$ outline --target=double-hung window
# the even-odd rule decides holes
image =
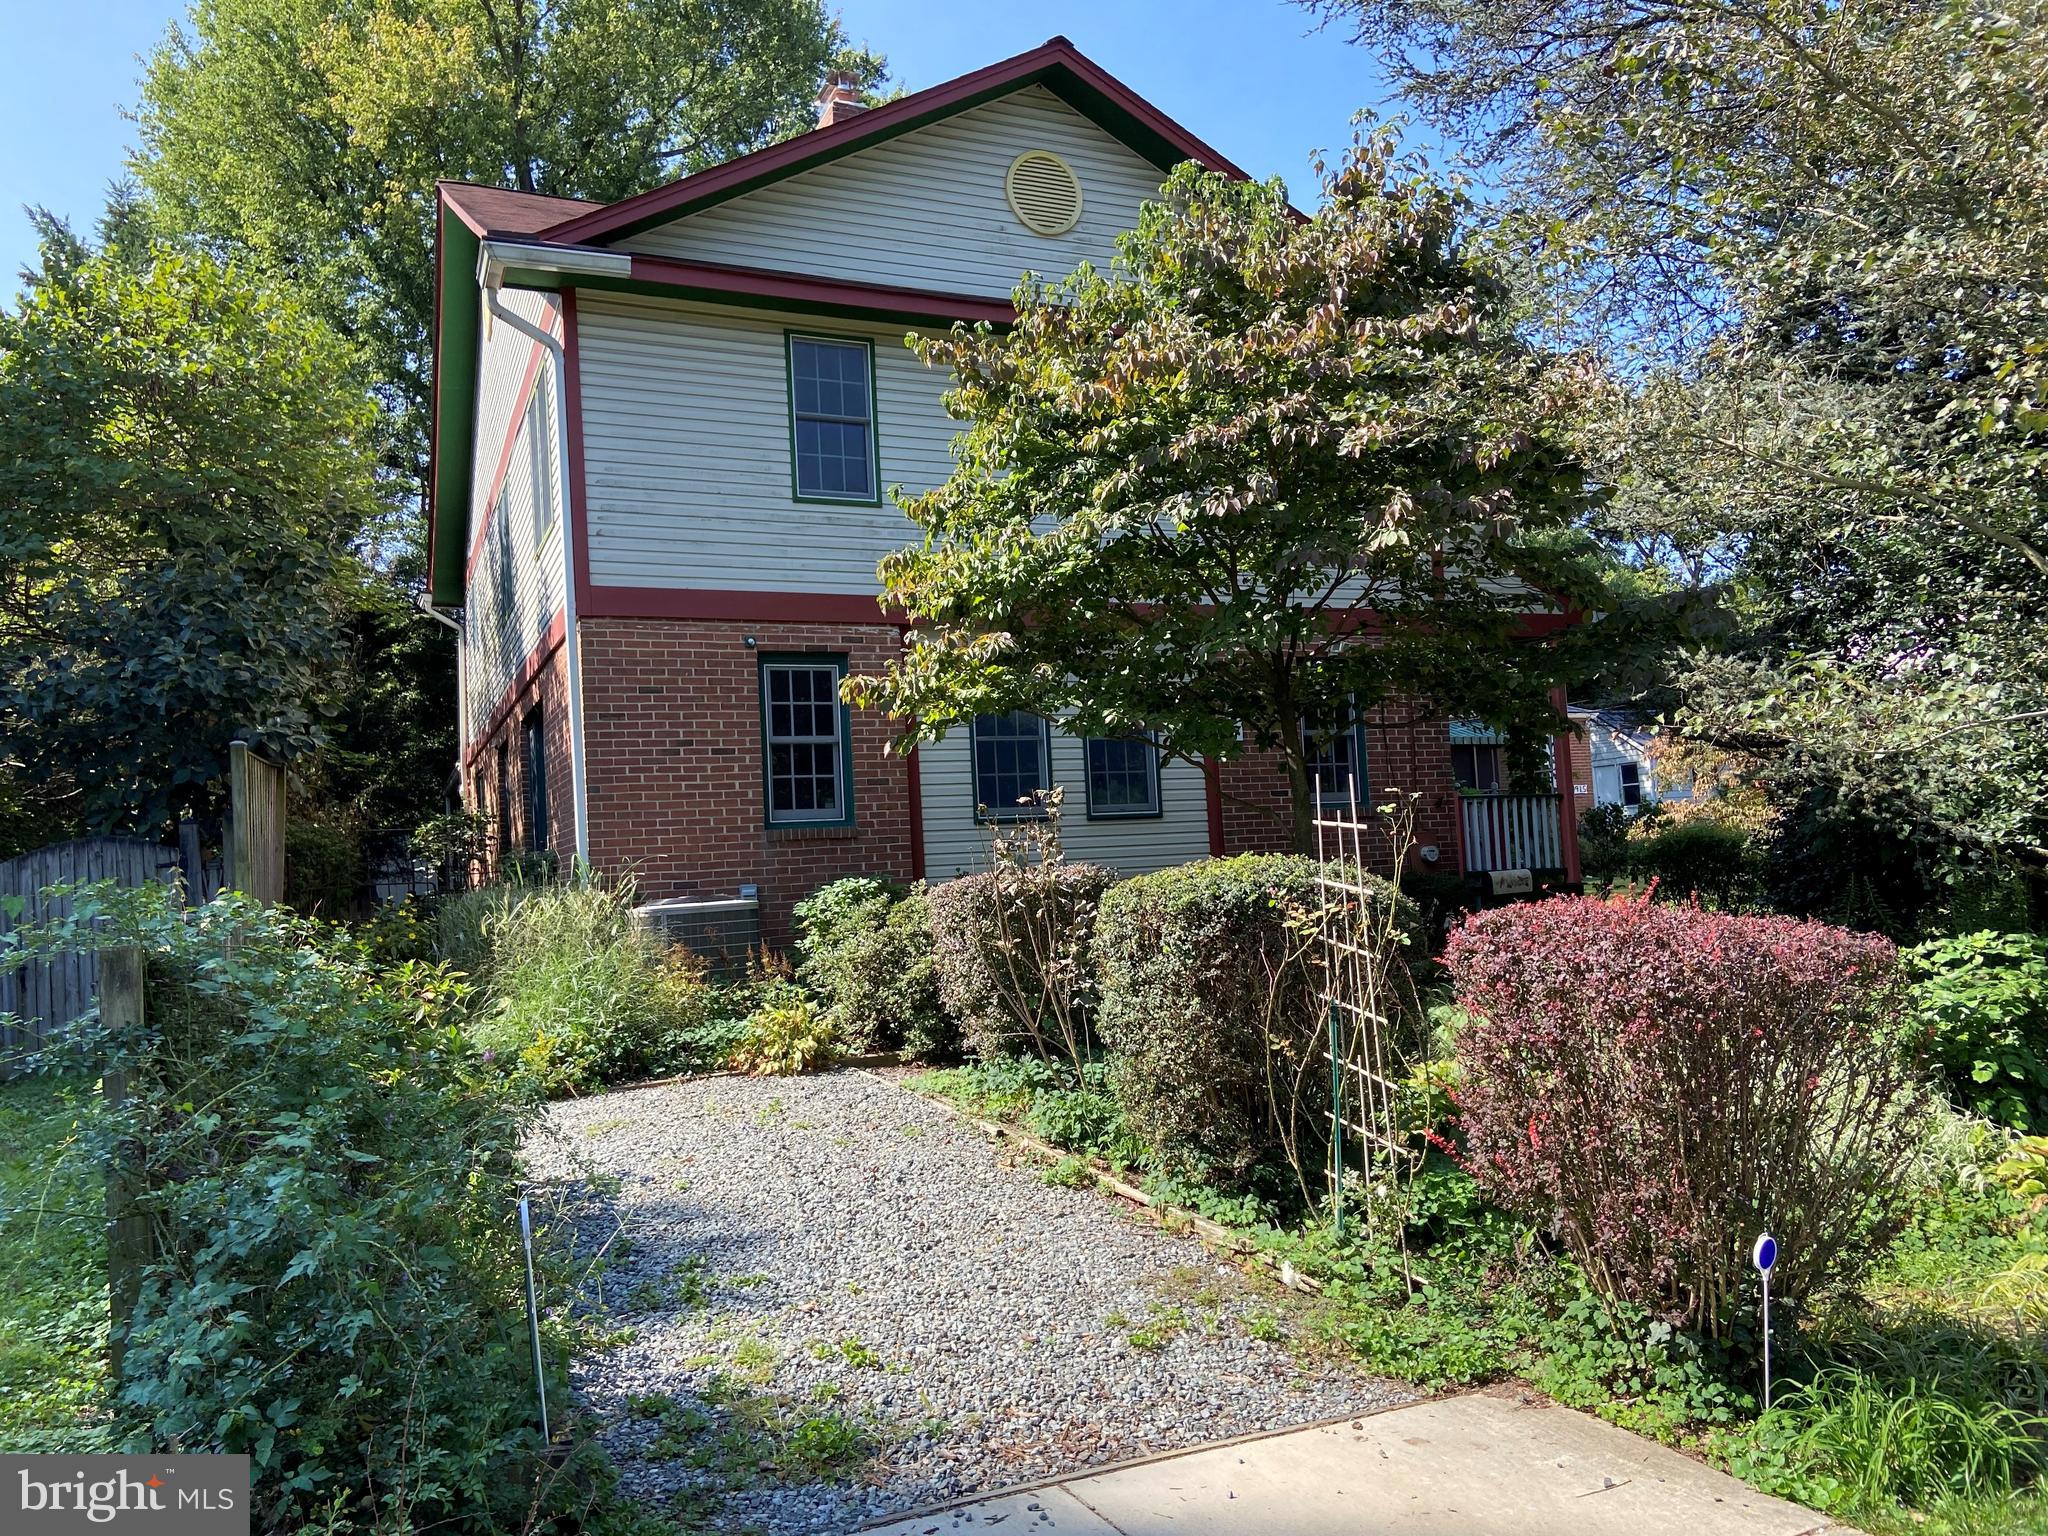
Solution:
[[[879,493],[871,344],[864,340],[790,334],[787,338],[793,465],[793,495],[800,500],[878,503]]]
[[[1085,741],[1089,818],[1152,817],[1160,816],[1159,750],[1149,737],[1091,737]]]
[[[537,705],[526,713],[522,725],[522,779],[527,849],[542,852],[548,847],[548,824],[549,816],[545,735],[542,706]]]
[[[544,546],[556,526],[558,505],[556,463],[550,434],[555,418],[552,375],[545,362],[537,374],[526,412],[525,431],[527,438],[532,504],[532,539],[536,551]]]
[[[1636,762],[1628,761],[1619,765],[1619,783],[1622,805],[1629,807],[1639,807],[1644,801],[1641,767]]]
[[[853,815],[848,711],[838,696],[845,669],[844,659],[837,657],[763,657],[761,671],[767,821],[771,825],[852,825]]]
[[[1044,814],[1043,797],[1051,788],[1049,729],[1043,718],[1020,711],[1002,714],[976,716],[972,728],[974,789],[978,813],[992,820],[1033,818]]]
[[[1355,803],[1363,811],[1368,808],[1369,789],[1365,773],[1362,731],[1356,724],[1324,736],[1304,728],[1303,738],[1305,762],[1312,790],[1317,792],[1320,806],[1332,810],[1346,810]]]

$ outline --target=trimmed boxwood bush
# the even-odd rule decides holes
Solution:
[[[1896,953],[1888,940],[1788,918],[1739,916],[1644,900],[1555,899],[1482,912],[1460,926],[1443,956],[1468,1019],[1456,1037],[1459,1119],[1467,1164],[1489,1194],[1509,1210],[1555,1226],[1592,1281],[1608,1294],[1649,1307],[1676,1325],[1727,1337],[1750,1302],[1749,1243],[1766,1228],[1780,1240],[1777,1295],[1804,1308],[1852,1285],[1901,1225],[1908,1167],[1922,1129],[1925,1096],[1909,1054],[1907,998]]]
[[[858,1052],[903,1051],[924,1061],[956,1060],[962,1048],[959,1029],[942,1006],[933,955],[931,911],[923,883],[906,889],[873,878],[854,877],[827,884],[796,907],[798,978],[818,1001],[841,1047]]]
[[[1063,1043],[1055,1037],[1045,998],[1056,993],[1070,1001],[1084,1038],[1092,1026],[1095,983],[1089,964],[1089,944],[1098,904],[1116,876],[1098,864],[1059,862],[1048,868],[1007,865],[932,887],[929,897],[934,959],[942,1003],[961,1026],[968,1050],[985,1060],[1004,1053],[1029,1052],[1054,1057],[1066,1054]]]
[[[1099,1031],[1111,1054],[1110,1084],[1130,1128],[1153,1143],[1171,1167],[1240,1186],[1256,1165],[1284,1162],[1290,1142],[1304,1164],[1320,1158],[1327,1132],[1328,1072],[1316,1059],[1324,1037],[1313,914],[1320,899],[1316,861],[1295,855],[1246,855],[1194,863],[1123,881],[1103,897],[1093,945],[1101,990]],[[1414,903],[1377,881],[1380,899],[1397,902],[1400,921],[1412,940],[1419,922]]]
[[[1754,900],[1759,891],[1759,855],[1745,831],[1727,823],[1696,817],[1629,844],[1629,864],[1640,879],[1657,881],[1659,895],[1665,899],[1695,897],[1727,906]]]

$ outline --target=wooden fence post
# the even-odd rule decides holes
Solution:
[[[150,1258],[150,1225],[147,1213],[137,1209],[140,1176],[130,1144],[122,1138],[106,1171],[107,1253],[110,1310],[109,1357],[112,1378],[118,1384],[123,1368],[127,1336],[138,1297],[143,1270]],[[143,951],[137,946],[122,946],[103,951],[99,957],[99,1002],[102,1024],[133,1039],[138,1037],[144,1020],[145,997]],[[103,1090],[109,1112],[118,1117],[127,1100],[126,1073],[114,1070],[104,1077]]]
[[[284,895],[285,769],[260,755],[245,741],[230,743],[230,785],[233,822],[231,886],[269,906],[281,903]]]

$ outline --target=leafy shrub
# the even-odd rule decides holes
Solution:
[[[1103,897],[1093,947],[1101,985],[1100,1030],[1111,1054],[1111,1086],[1130,1126],[1182,1171],[1197,1165],[1226,1184],[1240,1182],[1256,1162],[1281,1158],[1313,1164],[1327,1138],[1328,1068],[1317,1055],[1324,1039],[1314,913],[1321,898],[1315,861],[1294,855],[1246,855],[1194,863],[1123,881]],[[1397,920],[1412,936],[1415,907],[1382,881],[1375,884],[1380,901],[1395,903]]]
[[[305,915],[336,921],[348,918],[355,909],[362,875],[361,845],[355,829],[341,822],[312,816],[288,816],[285,828],[285,904]]]
[[[1930,941],[1904,953],[1918,1017],[1926,1032],[1930,1055],[1951,1098],[1968,1111],[2023,1131],[2048,1130],[2048,936],[2019,933],[1975,932]]]
[[[1616,804],[1590,806],[1580,817],[1577,831],[1582,873],[1588,879],[1621,877],[1628,873],[1630,864],[1629,845],[1630,819],[1624,807]]]
[[[1629,865],[1641,879],[1657,881],[1659,894],[1667,899],[1696,897],[1727,907],[1753,899],[1758,889],[1759,856],[1749,836],[1737,826],[1698,817],[1669,826],[1629,845]]]
[[[968,1049],[981,1059],[1026,1050],[1045,1057],[1074,1055],[1066,1037],[1071,1030],[1084,1055],[1093,1024],[1095,983],[1088,950],[1098,904],[1116,876],[1103,866],[1054,860],[1041,864],[1008,864],[932,887],[929,896],[934,961],[943,1007],[960,1023]]]
[[[828,884],[796,906],[798,978],[818,998],[837,1038],[859,1052],[902,1050],[921,1060],[954,1059],[960,1052],[960,1032],[941,1004],[934,962],[930,906],[922,882],[906,891],[873,878],[857,877]]]
[[[90,1121],[96,1156],[128,1158],[158,1255],[142,1274],[116,1407],[125,1432],[146,1443],[252,1457],[256,1530],[392,1529],[396,1510],[408,1528],[482,1532],[530,1527],[575,1479],[550,1480],[532,1422],[533,1389],[513,1203],[520,1189],[519,1141],[531,1114],[480,1067],[455,1027],[456,985],[445,968],[413,965],[386,972],[361,961],[327,929],[233,895],[184,913],[147,891],[78,901],[70,937],[91,946],[98,917],[145,950],[150,980],[142,1030],[76,1029],[59,1064],[126,1073],[130,1091],[122,1106]],[[560,1395],[568,1352],[550,1328],[547,1366]],[[562,1305],[558,1283],[544,1274],[543,1308]]]
[[[759,1075],[792,1075],[818,1069],[830,1063],[836,1052],[836,1041],[830,1020],[800,994],[790,991],[764,1001],[749,1017],[731,1059],[735,1069]]]
[[[1884,940],[1790,919],[1734,916],[1647,902],[1564,898],[1479,913],[1455,933],[1444,958],[1469,1019],[1457,1035],[1460,1123],[1471,1167],[1489,1194],[1512,1210],[1557,1224],[1574,1256],[1603,1293],[1644,1304],[1684,1327],[1726,1336],[1748,1281],[1747,1243],[1766,1226],[1780,1238],[1780,1294],[1807,1306],[1854,1282],[1903,1222],[1901,1171],[1912,1159],[1924,1101],[1904,1045],[1905,996],[1894,949]]]
[[[1062,1088],[1042,1092],[1034,1097],[1025,1116],[1025,1124],[1032,1134],[1064,1150],[1091,1155],[1106,1155],[1116,1148],[1123,1124],[1119,1107],[1111,1097],[1092,1088]]]
[[[692,1042],[710,1020],[716,1002],[700,961],[665,946],[634,916],[630,883],[590,881],[533,888],[486,915],[482,927],[488,940],[487,989],[468,1026],[472,1042],[540,1092],[551,1095],[701,1066]]]

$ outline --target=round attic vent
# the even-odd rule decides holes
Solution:
[[[1082,191],[1074,172],[1062,158],[1048,151],[1036,150],[1021,154],[1012,164],[1006,176],[1005,188],[1009,205],[1027,229],[1047,238],[1065,234],[1076,225],[1082,210]]]

